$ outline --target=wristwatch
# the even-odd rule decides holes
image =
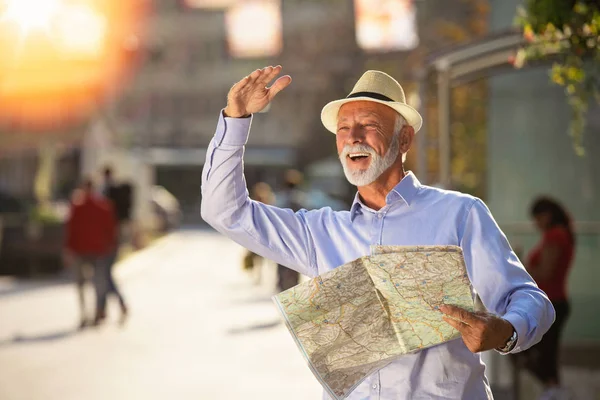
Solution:
[[[518,338],[517,332],[516,332],[513,327],[513,333],[506,343],[502,348],[498,348],[497,350],[501,353],[508,353],[513,350],[517,342]]]

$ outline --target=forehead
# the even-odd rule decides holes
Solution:
[[[357,101],[347,103],[341,106],[338,112],[338,121],[348,120],[351,119],[368,117],[385,118],[394,118],[396,111],[385,105],[376,102],[368,101]]]

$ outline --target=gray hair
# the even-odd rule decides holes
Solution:
[[[395,121],[394,129],[393,133],[395,134],[393,135],[398,135],[403,127],[408,124],[405,118],[399,113],[397,113]]]
[[[394,128],[393,134],[394,136],[395,137],[399,135],[403,127],[408,124],[405,118],[399,113],[397,113]],[[402,156],[402,162],[404,163],[406,160],[406,154],[408,153],[403,153]]]

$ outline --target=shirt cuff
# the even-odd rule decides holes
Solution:
[[[525,339],[527,330],[528,323],[522,316],[517,313],[513,312],[509,312],[502,317],[502,318],[509,322],[513,327],[517,334],[517,341],[514,347],[508,352],[503,352],[496,350],[501,354],[509,354],[519,352],[522,344]]]
[[[216,138],[217,147],[223,145],[240,147],[245,145],[248,139],[252,120],[252,116],[241,118],[224,117],[224,111],[221,110],[217,127]]]

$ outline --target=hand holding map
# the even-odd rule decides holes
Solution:
[[[334,399],[344,399],[367,377],[398,357],[460,337],[459,332],[443,320],[439,307],[444,304],[452,304],[467,310],[473,311],[473,295],[460,248],[456,246],[373,246],[371,256],[360,258],[277,295],[274,300],[285,319],[287,326],[317,379]]]
[[[471,352],[475,353],[493,349],[497,349],[505,346],[508,340],[513,334],[514,328],[509,322],[493,314],[482,311],[470,312],[455,306],[450,305],[446,305],[439,308],[445,315],[444,320],[460,332],[464,343]]]

